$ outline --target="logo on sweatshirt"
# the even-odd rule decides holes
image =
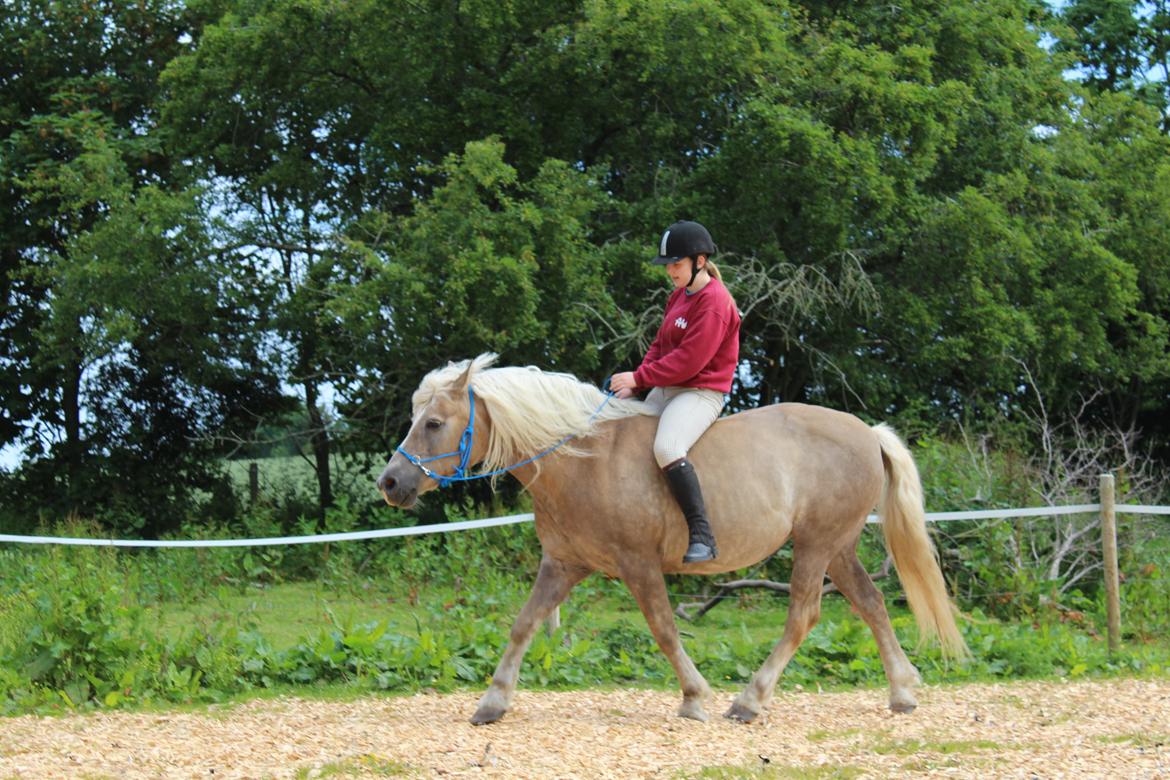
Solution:
[[[686,319],[680,316],[674,322],[675,326],[681,329],[686,329],[688,324]]]

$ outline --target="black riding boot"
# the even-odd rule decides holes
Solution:
[[[689,546],[683,558],[684,563],[698,562],[715,559],[718,553],[714,538],[708,522],[698,477],[692,464],[684,458],[669,465],[664,469],[672,494],[682,510],[689,528]]]

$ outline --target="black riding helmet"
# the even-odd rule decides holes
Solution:
[[[659,255],[653,259],[654,264],[665,265],[670,264],[688,257],[691,258],[692,271],[688,287],[693,284],[698,272],[697,255],[703,254],[709,256],[715,252],[715,246],[710,234],[703,225],[692,221],[679,221],[668,227],[664,233],[660,242]]]

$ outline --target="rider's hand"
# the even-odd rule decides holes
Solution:
[[[636,380],[633,372],[621,372],[613,375],[610,380],[610,390],[614,392],[619,398],[627,398],[632,396],[637,388]],[[627,394],[623,395],[624,390]]]
[[[622,399],[626,399],[634,397],[636,395],[635,391],[627,388],[615,392],[615,397]]]

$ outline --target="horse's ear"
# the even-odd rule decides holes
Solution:
[[[474,360],[468,360],[465,370],[461,374],[453,386],[457,392],[463,392],[468,388],[475,362]]]

